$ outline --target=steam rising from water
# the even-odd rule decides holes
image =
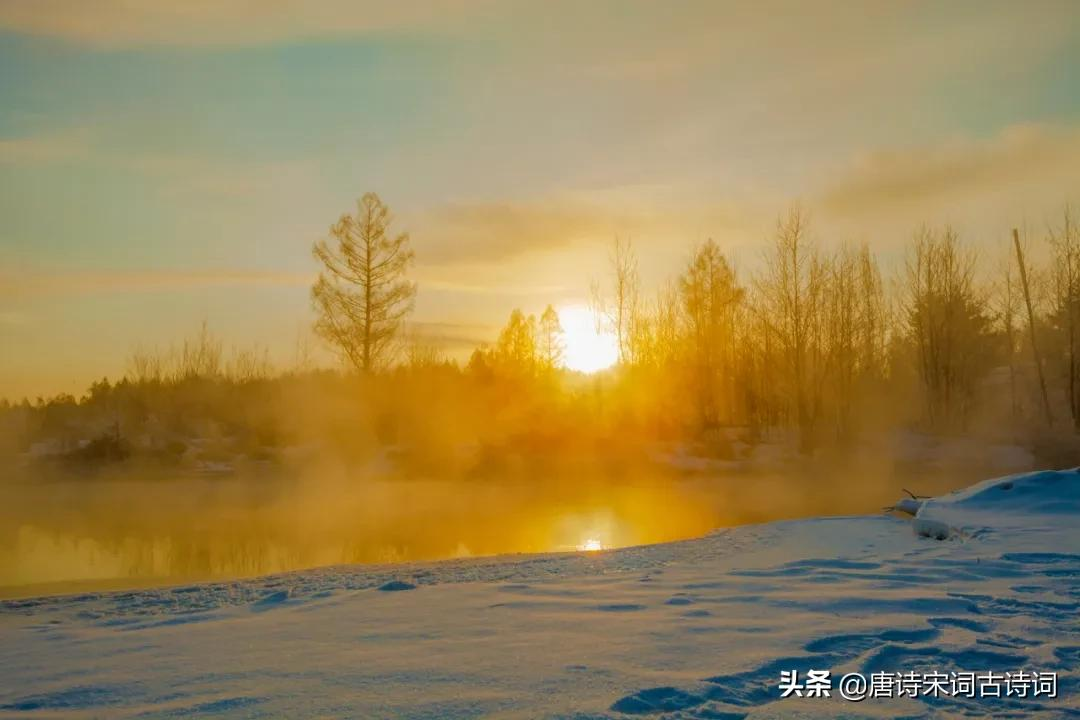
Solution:
[[[715,526],[718,517],[707,506],[689,501],[695,492],[648,481],[613,488],[555,482],[537,487],[520,482],[495,486],[444,481],[353,481],[344,477],[329,477],[320,482],[250,478],[95,481],[6,488],[9,521],[0,539],[0,586],[8,586],[4,594],[20,593],[14,586],[125,579],[135,584],[249,576],[341,563],[382,563],[522,552],[572,551],[592,540],[605,548],[677,539],[701,534]]]
[[[159,473],[41,478],[29,482],[0,484],[0,595],[12,596],[244,577],[343,563],[386,563],[513,553],[583,552],[696,537],[723,526],[811,515],[876,512],[899,497],[900,487],[911,486],[929,494],[964,485],[973,473],[989,474],[986,468],[974,466],[963,472],[946,469],[936,477],[919,468],[893,474],[877,454],[864,463],[821,463],[753,472],[735,467],[704,472],[678,472],[669,465],[638,460],[615,466],[595,461],[576,463],[561,458],[539,469],[531,463],[519,471],[501,470],[493,477],[448,474],[437,479],[358,472],[334,465],[223,477],[163,476]]]

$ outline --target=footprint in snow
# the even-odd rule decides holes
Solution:
[[[261,612],[281,606],[289,599],[289,591],[285,590],[280,590],[265,595],[252,603],[251,607],[252,611]]]
[[[644,605],[631,603],[616,603],[612,604],[596,605],[595,609],[605,612],[632,612],[646,609]]]
[[[398,580],[392,580],[378,587],[378,591],[391,592],[412,590],[416,588],[414,584]]]

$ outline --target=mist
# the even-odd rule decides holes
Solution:
[[[883,267],[867,246],[822,243],[798,206],[780,215],[757,272],[740,274],[718,242],[701,242],[669,284],[649,295],[642,289],[633,243],[615,238],[607,276],[596,280],[589,304],[529,313],[515,307],[494,342],[477,346],[465,364],[448,357],[438,343],[413,330],[407,320],[416,287],[407,280],[412,257],[407,234],[390,234],[388,208],[370,192],[313,252],[326,269],[311,290],[318,340],[338,358],[338,366],[318,365],[302,347],[291,366],[275,366],[264,348],[232,346],[208,324],[167,349],[134,347],[120,381],[95,381],[84,395],[0,403],[0,514],[0,592],[11,595],[246,577],[344,563],[403,563],[504,554],[588,551],[693,538],[727,526],[802,517],[880,512],[906,493],[939,494],[980,478],[1070,462],[1078,448],[1073,428],[1080,420],[1075,303],[1078,243],[1068,212],[1045,240],[1053,265],[1030,268],[1035,293],[1009,259],[991,268],[949,227],[916,229],[902,267]],[[384,269],[384,276],[365,275],[362,258]],[[1016,263],[1025,261],[1018,237]]]

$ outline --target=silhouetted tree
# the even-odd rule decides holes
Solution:
[[[597,314],[605,320],[616,337],[619,363],[629,363],[634,361],[634,346],[635,324],[638,320],[640,283],[637,267],[637,259],[630,241],[616,237],[609,257],[611,276],[610,299],[598,284],[594,283],[592,290],[592,303]]]
[[[875,384],[879,384],[887,375],[886,336],[886,307],[881,277],[876,262],[865,244],[859,249],[845,244],[835,255],[823,263],[826,269],[824,358],[826,363],[822,401],[831,413],[837,438],[841,440],[851,439],[857,424],[857,404]]]
[[[995,281],[992,308],[1004,342],[1004,350],[1009,372],[1010,402],[1010,412],[1014,422],[1020,420],[1021,406],[1018,390],[1018,375],[1017,360],[1020,356],[1022,345],[1022,303],[1021,288],[1014,259],[1008,250],[999,267],[998,275]]]
[[[773,368],[780,376],[769,379],[782,394],[783,404],[795,418],[800,434],[800,446],[803,451],[812,450],[814,427],[820,411],[820,389],[826,358],[823,340],[825,313],[826,268],[816,247],[808,236],[808,220],[797,206],[778,220],[774,242],[767,255],[764,273],[757,280],[757,309],[770,337],[766,342],[779,361]]]
[[[736,309],[745,292],[736,284],[734,271],[716,243],[710,239],[696,250],[679,282],[679,289],[689,346],[690,361],[692,365],[694,396],[698,402],[699,422],[706,428],[716,425],[720,421],[722,403],[725,409],[724,418],[729,422],[733,420],[734,378],[734,346]]]
[[[536,320],[534,316],[525,316],[519,308],[512,311],[506,326],[501,331],[495,345],[494,352],[497,365],[512,374],[533,375],[537,368]]]
[[[331,243],[321,239],[313,246],[313,255],[324,267],[312,289],[312,300],[319,315],[314,328],[338,353],[358,370],[369,373],[385,364],[393,350],[405,316],[412,310],[417,286],[407,280],[406,273],[414,258],[407,232],[392,236],[388,230],[392,219],[389,209],[376,194],[368,192],[359,200],[356,215],[345,214],[330,229]]]
[[[924,227],[917,235],[907,258],[905,308],[908,331],[916,350],[918,372],[923,385],[927,418],[933,426],[945,428],[957,423],[965,425],[974,401],[976,387],[992,356],[988,341],[989,320],[984,311],[985,303],[976,290],[974,282],[975,254],[961,246],[957,233],[949,226],[938,233]]]
[[[1080,429],[1080,234],[1072,218],[1070,208],[1065,208],[1063,226],[1051,230],[1049,238],[1052,250],[1052,304],[1050,321],[1056,336],[1056,357],[1061,367],[1065,382],[1066,394],[1075,428]]]
[[[545,309],[539,320],[537,341],[539,361],[542,368],[549,371],[554,369],[562,363],[564,350],[564,345],[562,337],[563,330],[560,323],[558,314],[550,304]]]

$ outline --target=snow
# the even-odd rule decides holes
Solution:
[[[1080,522],[1080,473],[1070,471],[1009,476],[922,503],[914,520],[885,516],[823,518],[731,528],[697,540],[600,552],[467,559],[428,564],[336,567],[233,582],[148,590],[5,601],[0,607],[0,715],[15,717],[95,717],[628,718],[835,717],[1080,716]],[[1053,671],[1059,673],[1059,698],[841,700],[779,697],[780,671],[790,669],[874,672],[880,670]],[[946,529],[941,542],[919,528],[933,522]]]
[[[1009,529],[1030,535],[1046,530],[1047,523],[1052,527],[1073,522],[1080,517],[1080,483],[1076,482],[1077,470],[1026,473],[988,480],[939,498],[928,499],[920,504],[915,515],[913,526],[918,534],[937,539],[944,539],[951,536],[970,536],[992,529],[1002,530]]]

